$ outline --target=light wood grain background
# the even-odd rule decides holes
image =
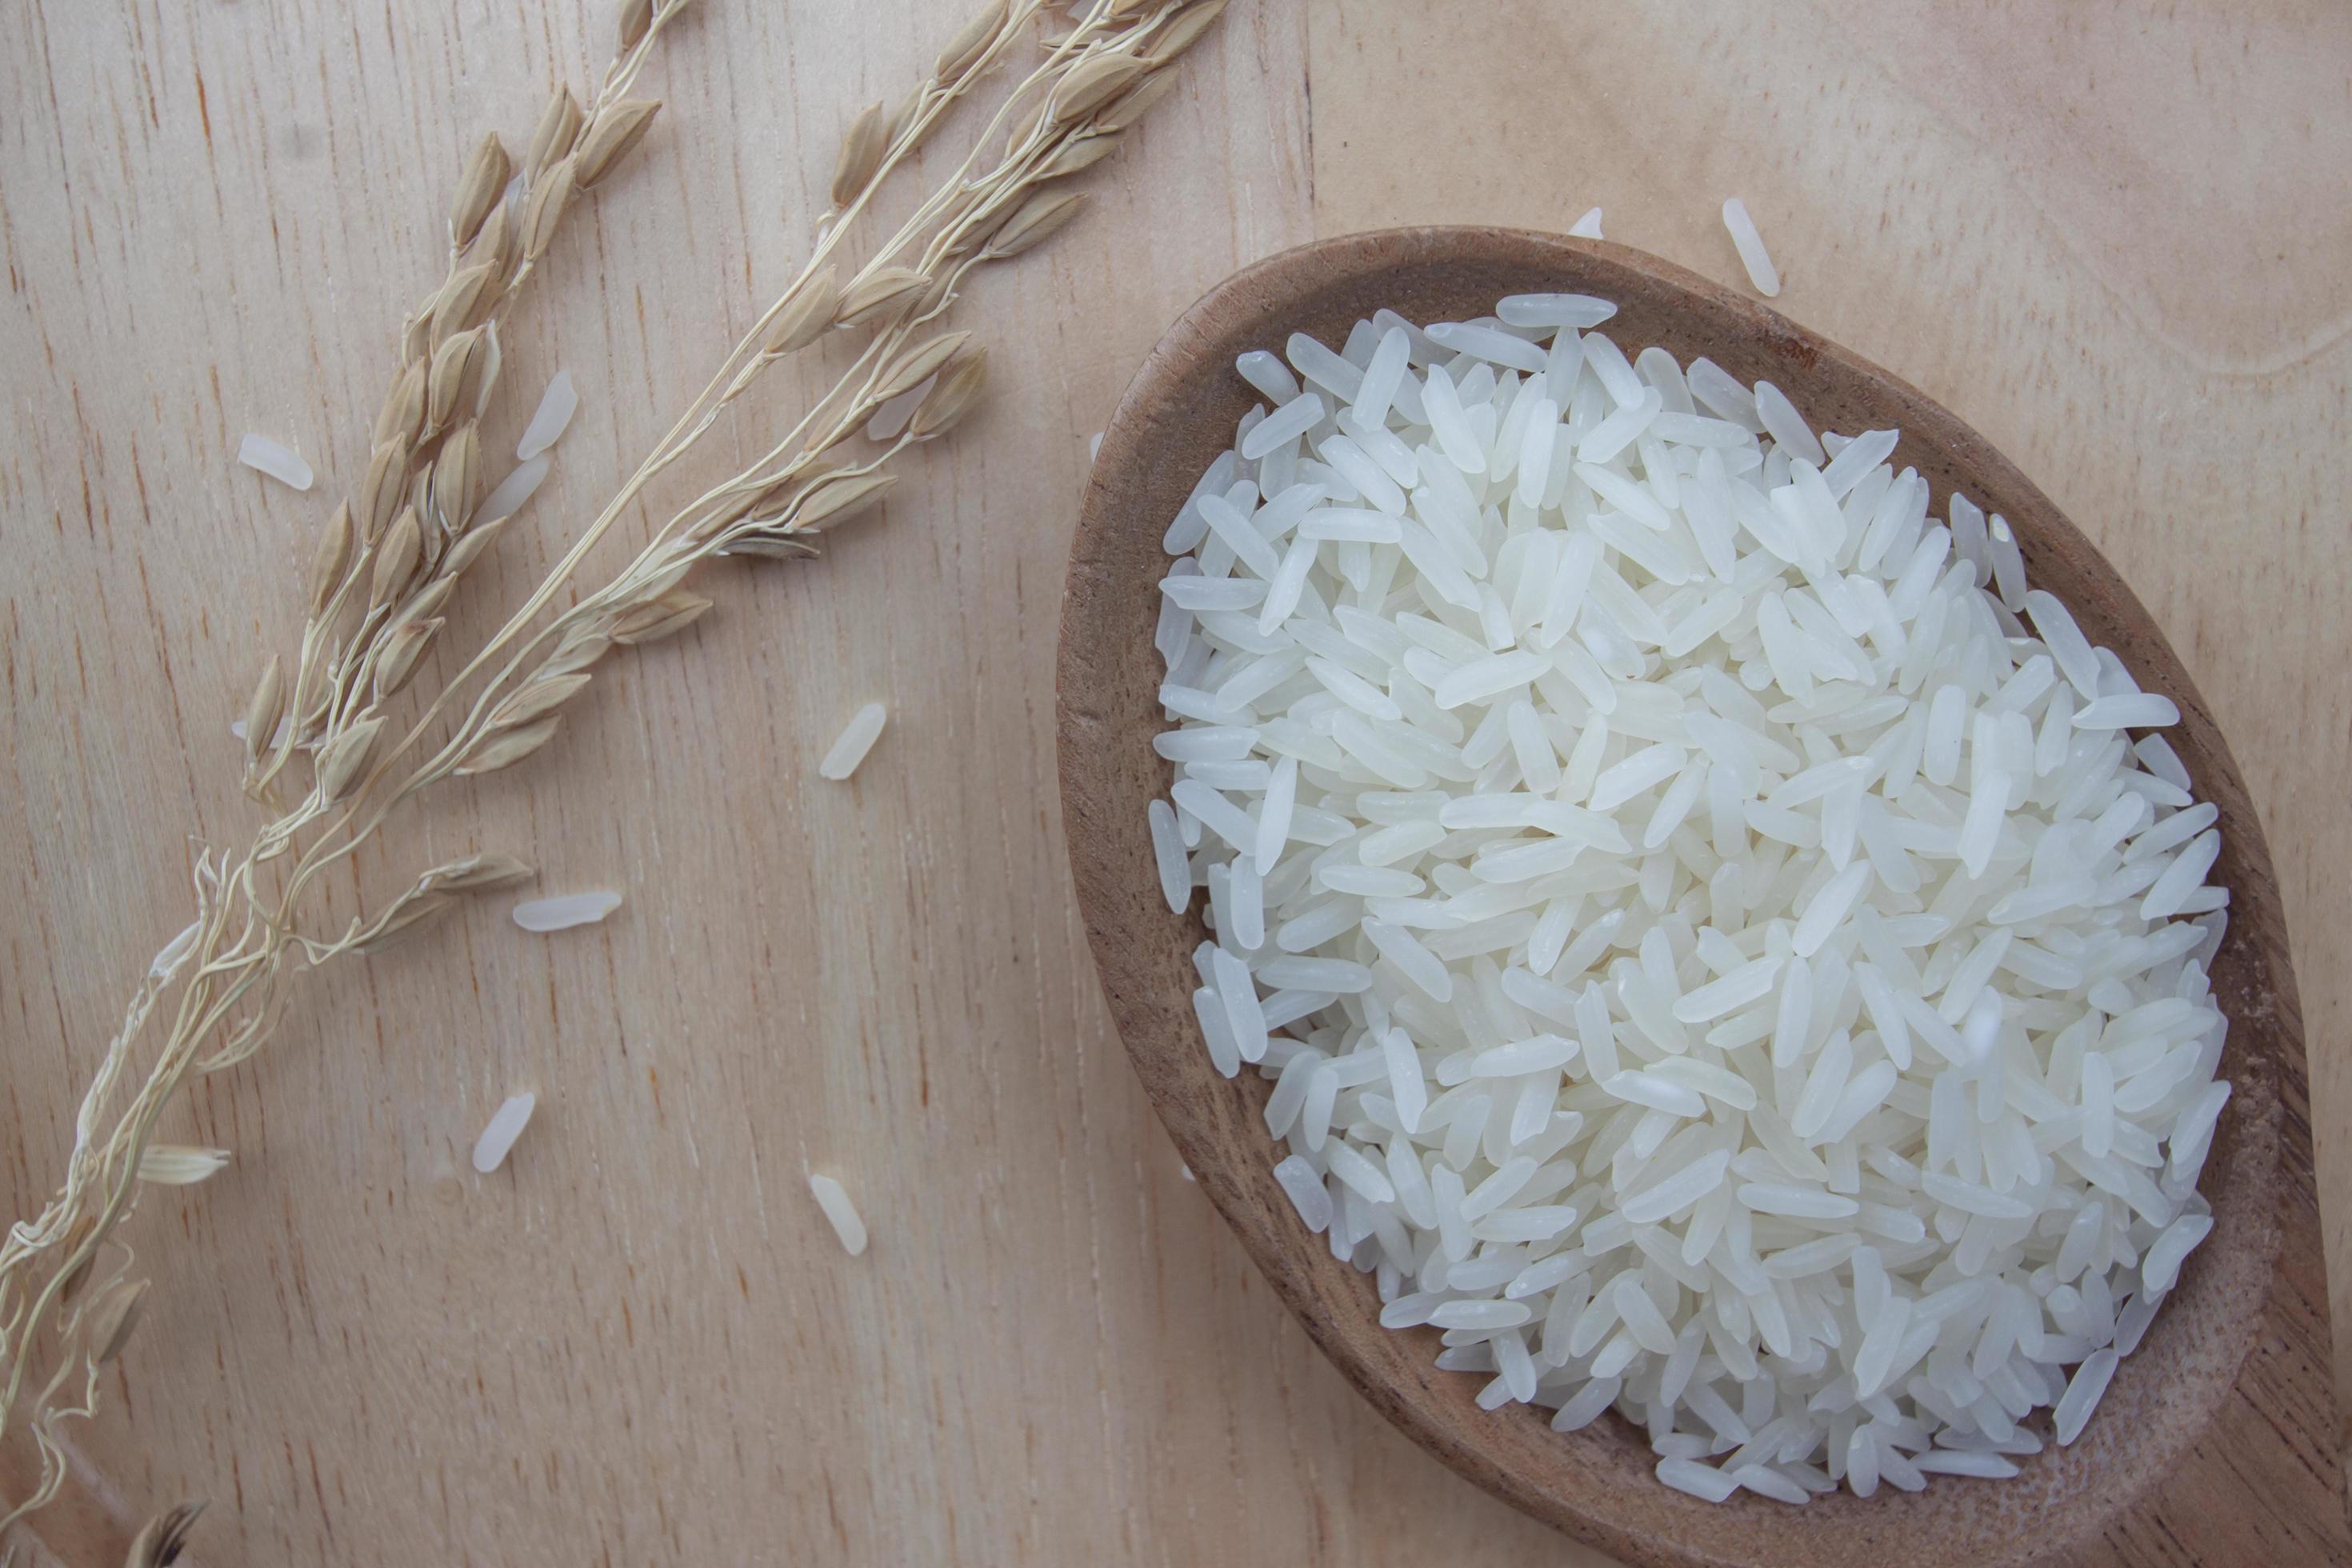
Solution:
[[[551,889],[625,889],[609,925],[549,941],[518,933],[499,909],[310,984],[267,1056],[199,1089],[171,1131],[236,1150],[236,1166],[191,1195],[152,1197],[132,1233],[158,1281],[146,1324],[79,1444],[88,1472],[27,1559],[110,1563],[137,1517],[185,1495],[213,1499],[190,1561],[206,1564],[1402,1562],[1597,1562],[1453,1478],[1364,1410],[1284,1315],[1177,1165],[1110,1033],[1071,905],[1053,785],[1051,680],[1058,587],[1087,439],[1165,322],[1234,266],[1311,236],[1417,220],[1564,226],[1598,203],[1611,237],[1736,280],[1717,204],[1743,194],[1781,264],[1784,310],[1923,385],[2012,455],[2118,563],[2214,702],[2263,812],[2298,945],[2338,1331],[2352,1321],[2347,814],[2352,742],[2345,454],[2352,415],[2352,12],[2325,0],[2191,9],[2121,2],[1754,6],[1238,1],[1175,95],[1095,181],[1096,212],[972,298],[999,370],[997,403],[815,565],[717,573],[719,610],[680,640],[625,663],[551,753],[417,823],[359,869],[364,887],[476,845],[530,854]],[[486,125],[523,136],[549,83],[604,58],[609,21],[563,1],[23,0],[0,11],[0,1195],[21,1214],[56,1182],[76,1093],[143,957],[183,923],[189,843],[247,830],[227,728],[262,650],[291,637],[295,567],[323,509],[229,462],[248,428],[299,446],[332,490],[354,478],[401,310],[438,268],[440,211],[464,148]],[[903,90],[959,19],[960,0],[705,0],[646,78],[669,105],[640,163],[572,228],[508,338],[511,433],[546,374],[569,366],[585,403],[494,593],[516,594],[629,465],[804,247],[837,132],[858,102]],[[875,696],[894,722],[854,784],[817,783],[813,764],[851,708]],[[464,1152],[502,1095],[529,1086],[541,1109],[506,1171],[478,1179]],[[845,1259],[804,1193],[807,1166],[837,1172],[872,1219],[873,1252]]]

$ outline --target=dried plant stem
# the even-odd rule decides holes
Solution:
[[[298,809],[262,829],[242,859],[200,852],[195,867],[196,921],[155,956],[80,1103],[64,1184],[39,1216],[13,1225],[0,1246],[0,1333],[5,1333],[5,1383],[0,1383],[0,1432],[23,1411],[41,1464],[37,1486],[0,1519],[0,1527],[54,1498],[66,1471],[56,1431],[64,1419],[91,1414],[105,1341],[126,1339],[136,1319],[115,1310],[133,1257],[113,1234],[133,1203],[156,1120],[192,1071],[216,1071],[257,1049],[274,1025],[289,943],[320,958],[329,952],[292,931],[290,903],[266,919],[253,874],[319,814],[318,788]],[[415,310],[403,331],[403,362],[381,419],[404,426],[379,447],[371,492],[430,494],[430,481],[456,428],[465,429],[494,384],[495,318],[519,293],[562,215],[541,210],[541,228],[527,244],[518,226],[536,182],[552,178],[556,161],[525,171],[508,190],[504,150],[488,138],[469,159],[453,205],[448,275]],[[274,659],[247,710],[248,789],[262,799],[303,747],[324,761],[327,745],[352,733],[352,691],[379,661],[393,615],[375,605],[351,636],[342,634],[344,610],[377,571],[389,525],[348,504],[332,518],[311,567],[301,645],[289,687]],[[663,0],[609,67],[587,112],[559,89],[561,134],[544,135],[537,153],[558,161],[593,118],[622,104],[667,25],[684,10],[685,0]],[[178,985],[163,1042],[131,1100],[105,1125],[157,1005]],[[342,947],[379,938],[423,902],[412,896],[345,935]],[[446,363],[460,384],[436,418],[430,372]],[[110,1279],[92,1285],[103,1251],[114,1266]],[[457,289],[467,300],[462,314],[441,309]],[[59,1341],[43,1371],[44,1336]]]
[[[627,96],[655,41],[686,0],[624,0],[621,50],[586,109],[558,93],[516,172],[494,138],[477,146],[451,203],[448,276],[409,317],[368,480],[329,523],[308,574],[303,630],[290,678],[272,660],[247,707],[247,789],[275,812],[244,852],[198,852],[194,921],[153,959],[82,1099],[65,1178],[55,1199],[0,1241],[0,1431],[21,1416],[41,1453],[40,1483],[0,1524],[53,1498],[65,1474],[57,1425],[94,1409],[98,1368],[131,1337],[144,1290],[115,1231],[146,1182],[201,1181],[223,1155],[154,1147],[155,1123],[186,1080],[242,1062],[271,1037],[293,971],[404,938],[474,892],[530,875],[508,857],[476,855],[432,868],[373,912],[320,934],[308,913],[320,877],[371,840],[398,807],[444,780],[510,767],[544,746],[610,650],[674,636],[709,605],[683,585],[693,568],[722,553],[793,556],[879,500],[903,451],[948,433],[973,405],[985,360],[969,334],[939,330],[969,273],[1038,245],[1079,209],[1058,182],[1093,163],[1165,89],[1175,58],[1200,37],[1224,0],[1094,0],[1000,103],[969,154],[841,284],[837,256],[873,197],[980,80],[1019,48],[1044,0],[988,0],[893,117],[864,112],[851,124],[812,252],[672,426],[520,606],[427,697],[408,691],[463,575],[510,521],[476,516],[480,443],[473,426],[497,377],[496,321],[543,255],[572,188],[598,184],[642,137],[653,106]],[[871,331],[851,364],[758,457],[670,514],[617,572],[584,593],[576,583],[593,549],[774,365],[832,330]],[[914,403],[901,424],[856,447],[879,410],[898,398]],[[278,795],[301,754],[311,760],[310,786],[288,805]],[[160,1010],[162,1041],[139,1070],[132,1064]]]
[[[497,384],[499,321],[520,296],[571,207],[581,160],[596,152],[602,180],[642,134],[655,106],[627,96],[667,26],[685,10],[685,0],[648,5],[643,28],[624,28],[624,44],[584,110],[562,87],[556,90],[522,167],[514,170],[496,136],[485,138],[467,164],[453,207],[447,275],[411,312],[402,331],[403,362],[378,419],[368,480],[331,529],[314,563],[310,605],[290,688],[292,720],[278,735],[247,717],[248,792],[267,802],[278,779],[302,749],[316,752],[325,733],[362,699],[379,662],[373,635],[396,623],[400,604],[370,605],[354,638],[337,636],[345,607],[383,560],[385,536],[396,530],[402,497],[413,497],[419,551],[453,547],[467,524],[491,528],[503,520],[435,517],[432,480],[454,446],[463,447]],[[599,125],[623,125],[627,145],[592,149]]]

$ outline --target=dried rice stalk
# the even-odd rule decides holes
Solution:
[[[384,639],[375,663],[373,691],[379,705],[404,689],[436,636],[446,624],[444,618],[409,616],[395,624]]]
[[[398,433],[383,440],[373,452],[366,476],[354,500],[354,516],[361,521],[363,537],[371,543],[381,538],[397,512],[411,475],[412,446],[407,433]],[[415,383],[419,390],[419,417],[421,414],[424,376],[420,361]]]
[[[532,867],[511,857],[494,853],[478,853],[428,870],[420,879],[420,889],[455,892],[489,889],[528,880],[536,874]]]
[[[522,232],[522,253],[527,263],[534,263],[542,258],[551,245],[558,227],[578,184],[574,157],[567,153],[547,171],[541,182],[534,187],[525,205]]]
[[[829,266],[808,279],[796,295],[789,299],[772,321],[762,341],[762,353],[772,358],[790,353],[812,342],[833,327],[842,299],[835,268]]]
[[[469,402],[471,390],[482,376],[494,340],[487,325],[452,335],[436,350],[424,379],[426,393],[425,416],[427,427],[436,429],[446,424],[461,404]]]
[[[508,153],[495,133],[489,133],[478,143],[461,175],[448,221],[452,248],[462,249],[472,242],[502,192],[511,171]]]
[[[1118,144],[1118,132],[1111,132],[1074,140],[1066,144],[1039,168],[1039,178],[1056,179],[1082,172],[1117,151]]]
[[[493,546],[511,520],[510,515],[501,515],[473,522],[464,535],[454,543],[443,559],[438,569],[443,578],[452,580],[458,577]],[[488,508],[477,506],[477,517]]]
[[[142,1152],[139,1167],[139,1179],[153,1184],[189,1185],[203,1182],[227,1165],[232,1156],[227,1150],[150,1143]]]
[[[889,131],[882,102],[877,100],[860,111],[845,132],[837,156],[830,187],[832,204],[836,210],[848,206],[871,185],[888,147]]]
[[[960,81],[1003,32],[1007,14],[1005,0],[990,0],[963,26],[942,49],[933,67],[933,78],[943,87],[951,87]]]
[[[651,26],[654,15],[654,0],[624,0],[619,17],[619,46],[623,52],[634,47],[644,39]]]
[[[569,154],[585,117],[567,86],[558,86],[534,130],[523,169],[527,180],[535,181],[552,163]],[[628,44],[624,48],[636,48],[638,44]]]
[[[150,1282],[142,1279],[120,1281],[91,1308],[88,1338],[92,1360],[100,1364],[110,1363],[120,1357],[139,1323]]]
[[[477,427],[470,423],[461,427],[446,441],[433,468],[429,490],[435,520],[446,532],[461,531],[470,516],[478,492],[481,460]]]
[[[1131,85],[1149,68],[1145,61],[1129,55],[1105,53],[1086,60],[1068,74],[1052,100],[1054,116],[1063,125],[1082,122],[1087,115]]]
[[[590,189],[615,170],[646,133],[660,106],[658,101],[628,100],[608,105],[589,121],[575,154],[575,179],[579,189]]]
[[[193,1525],[207,1505],[204,1500],[183,1502],[149,1521],[135,1538],[125,1559],[124,1568],[169,1568],[179,1560]]]
[[[437,345],[446,338],[478,322],[496,298],[494,265],[488,262],[467,267],[451,278],[436,297],[430,318],[429,342]]]
[[[671,587],[625,612],[614,624],[611,633],[613,641],[628,647],[661,640],[684,629],[710,607],[712,601],[682,588]],[[585,677],[569,678],[583,681]]]
[[[845,289],[835,318],[836,324],[846,327],[863,325],[912,303],[927,288],[930,280],[921,272],[899,265],[870,269]]]
[[[985,254],[993,258],[1010,258],[1035,247],[1076,216],[1087,198],[1083,193],[1042,191],[1029,197],[990,237]]]
[[[950,430],[976,403],[985,380],[985,349],[972,349],[941,373],[908,423],[908,433],[916,441],[930,440]]]
[[[850,474],[832,479],[815,488],[795,510],[793,519],[793,531],[805,533],[824,531],[874,506],[896,481],[896,476],[886,474]]]
[[[418,890],[401,897],[384,914],[336,944],[337,949],[365,957],[383,952],[434,917],[456,906],[457,900],[444,893]]]
[[[1164,68],[1153,71],[1105,107],[1096,117],[1095,123],[1097,133],[1111,134],[1121,132],[1139,121],[1176,85],[1176,73]]]
[[[969,331],[941,334],[899,355],[877,379],[877,384],[866,395],[869,401],[879,404],[914,389],[940,368],[972,336]]]
[[[65,1260],[58,1280],[58,1300],[60,1307],[70,1306],[79,1296],[97,1260],[98,1247],[95,1239],[98,1221],[97,1214],[85,1214],[68,1228],[60,1245]]]
[[[249,700],[245,715],[246,742],[249,763],[256,759],[275,731],[284,707],[284,685],[279,658],[272,653]]]
[[[348,502],[340,504],[323,531],[314,552],[305,595],[308,615],[314,619],[325,610],[349,567],[355,539]],[[269,728],[274,728],[275,717],[273,713]]]
[[[592,677],[583,671],[543,678],[520,690],[493,711],[488,726],[495,731],[520,727],[550,712],[588,684]]]
[[[414,440],[420,431],[427,395],[427,365],[421,358],[408,364],[394,383],[380,412],[373,437],[379,447],[397,438],[404,442]]]
[[[370,761],[385,721],[373,715],[333,737],[320,749],[315,794],[329,804],[342,799],[357,783],[363,769]]]
[[[530,756],[552,738],[561,721],[561,714],[551,714],[530,723],[507,731],[487,733],[452,771],[456,776],[470,776],[499,771]]]
[[[1179,10],[1160,31],[1150,39],[1148,58],[1156,66],[1171,62],[1191,48],[1221,16],[1229,0],[1203,0],[1199,4],[1187,5]]]
[[[249,793],[273,811],[247,849],[197,857],[194,922],[159,952],[137,987],[82,1103],[76,1150],[55,1199],[0,1234],[0,1430],[21,1422],[41,1455],[40,1480],[0,1525],[54,1497],[65,1471],[58,1426],[95,1408],[97,1366],[122,1352],[143,1304],[144,1281],[101,1274],[100,1259],[125,1257],[111,1237],[146,1183],[196,1176],[216,1155],[153,1144],[156,1120],[187,1079],[243,1061],[272,1036],[294,971],[415,934],[471,893],[528,878],[529,867],[500,855],[468,856],[433,867],[373,915],[320,931],[318,888],[377,834],[395,808],[448,778],[495,773],[544,749],[611,649],[671,637],[711,608],[684,580],[702,563],[725,553],[789,559],[809,553],[818,535],[874,508],[896,481],[895,459],[967,418],[985,382],[985,353],[968,334],[941,325],[967,274],[1041,243],[1080,210],[1066,177],[1097,161],[1168,77],[1165,62],[1218,7],[1166,0],[1134,20],[1100,0],[1005,95],[967,154],[853,270],[841,254],[842,237],[958,102],[1016,50],[1045,0],[992,0],[941,50],[935,71],[887,120],[862,114],[846,178],[803,268],[724,358],[716,374],[518,608],[469,655],[425,660],[448,634],[442,613],[462,576],[509,522],[474,517],[484,473],[476,418],[499,377],[496,324],[555,239],[578,192],[608,181],[653,122],[655,102],[631,94],[646,56],[686,0],[625,0],[619,16],[623,48],[584,105],[560,89],[544,107],[515,177],[503,147],[478,142],[449,201],[452,259],[404,324],[365,477],[330,523],[307,568],[298,653],[265,669],[247,708]],[[834,384],[730,479],[676,508],[624,566],[599,584],[578,580],[587,556],[771,366],[842,325],[867,339]],[[846,458],[878,405],[929,383],[902,430]],[[185,1521],[141,1540],[158,1563],[175,1547]],[[279,782],[308,761],[312,779],[281,805]],[[168,1001],[160,1045],[147,1040],[149,1020]]]
[[[520,194],[507,194],[515,171],[501,142],[487,135],[469,157],[451,200],[452,270],[409,318],[401,365],[377,418],[372,462],[350,505],[358,539],[373,544],[393,528],[405,499],[417,494],[433,509],[427,518],[455,533],[482,486],[478,444],[468,426],[445,435],[460,410],[482,403],[496,374],[495,322],[552,244],[578,191],[609,177],[643,137],[658,105],[627,94],[662,29],[684,9],[686,0],[634,0],[620,29],[625,41],[585,110],[566,87],[555,89],[540,117],[522,163]],[[341,642],[335,625],[347,595],[368,584],[341,581],[324,586],[324,570],[312,580],[311,611],[294,679],[296,724],[273,744],[267,731],[247,781],[247,792],[269,803],[278,779],[303,751],[318,752],[333,706],[315,700],[331,684],[343,687],[366,659]],[[382,565],[384,551],[343,555],[347,572],[365,571],[398,588],[409,574]],[[453,440],[474,450],[445,465],[442,454]],[[391,595],[370,594],[370,605],[383,605]],[[330,669],[345,670],[347,678],[330,683]]]
[[[412,581],[422,561],[423,535],[415,508],[404,508],[375,550],[368,600],[372,610],[391,604]]]

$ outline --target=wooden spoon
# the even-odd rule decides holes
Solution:
[[[2026,478],[1969,427],[1908,384],[1745,298],[1625,247],[1496,228],[1398,229],[1320,241],[1250,267],[1215,288],[1169,331],[1131,384],[1108,427],[1084,500],[1067,577],[1057,674],[1060,783],[1074,877],[1105,990],[1138,1074],[1183,1157],[1280,1296],[1328,1355],[1379,1411],[1464,1477],[1583,1540],[1638,1563],[1920,1567],[2078,1560],[2262,1564],[2335,1560],[2352,1550],[2347,1528],[2309,1133],[2304,1040],[2277,888],[2248,793],[2210,713],[2147,613],[2090,543]],[[1234,356],[1304,331],[1336,347],[1357,320],[1385,305],[1420,322],[1487,314],[1498,296],[1540,289],[1594,293],[1621,307],[1606,329],[1629,353],[1655,342],[1685,362],[1704,353],[1742,381],[1772,380],[1820,429],[1900,428],[1895,464],[1916,467],[1941,504],[1956,486],[2012,524],[2032,582],[2063,598],[2092,641],[2114,649],[2147,689],[2173,697],[2183,719],[2168,735],[2204,798],[2218,805],[2231,924],[2212,979],[2232,1024],[2222,1070],[2236,1086],[2202,1182],[2217,1225],[2080,1439],[2026,1460],[2011,1481],[1932,1478],[1925,1493],[1829,1494],[1801,1509],[1744,1494],[1716,1507],[1663,1487],[1643,1437],[1616,1416],[1563,1436],[1530,1407],[1475,1408],[1479,1376],[1434,1371],[1437,1331],[1381,1329],[1373,1285],[1304,1228],[1269,1172],[1278,1154],[1259,1114],[1270,1086],[1252,1071],[1229,1081],[1212,1070],[1189,1005],[1201,918],[1170,913],[1156,881],[1145,806],[1171,782],[1149,739],[1166,725],[1154,696],[1163,671],[1152,645],[1165,527],[1257,396],[1233,371]]]

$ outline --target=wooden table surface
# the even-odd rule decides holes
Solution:
[[[477,845],[534,857],[548,888],[626,890],[608,925],[549,940],[519,933],[496,903],[399,952],[310,980],[265,1056],[196,1089],[164,1135],[233,1147],[237,1163],[201,1189],[151,1194],[131,1234],[156,1282],[144,1324],[78,1444],[69,1501],[14,1539],[28,1561],[112,1564],[139,1516],[187,1495],[211,1498],[190,1563],[384,1563],[1598,1562],[1456,1479],[1370,1415],[1307,1345],[1179,1168],[1111,1034],[1073,908],[1053,785],[1051,673],[1061,575],[1088,437],[1166,322],[1234,266],[1312,236],[1419,220],[1562,226],[1600,204],[1609,236],[1734,281],[1718,203],[1743,195],[1787,279],[1780,308],[1924,386],[2013,456],[2120,566],[2221,713],[2263,813],[2298,946],[2339,1342],[2352,1314],[2348,951],[2352,626],[2344,494],[2352,396],[2352,12],[2322,0],[2191,8],[2098,2],[1748,7],[1238,0],[1178,91],[1095,181],[1096,211],[971,298],[997,370],[995,403],[817,564],[716,572],[718,610],[682,639],[629,661],[543,757],[415,819],[359,868],[363,887]],[[440,212],[464,149],[488,126],[523,137],[548,83],[603,59],[610,21],[556,0],[349,6],[335,0],[25,0],[0,12],[0,375],[11,416],[0,438],[0,1194],[22,1215],[57,1182],[79,1087],[146,955],[183,924],[190,846],[249,831],[228,725],[263,648],[290,643],[298,568],[325,496],[355,479],[401,310],[438,275]],[[642,159],[566,237],[509,335],[509,436],[548,373],[569,367],[584,405],[491,597],[520,594],[803,252],[840,128],[856,103],[904,90],[960,18],[962,0],[703,0],[646,78],[668,106]],[[814,761],[855,705],[887,699],[893,724],[853,784],[816,782]],[[505,1170],[478,1178],[465,1154],[501,1097],[528,1087],[541,1109]],[[837,1172],[869,1215],[872,1252],[844,1258],[805,1192],[807,1166]],[[323,479],[305,498],[229,461],[247,429],[298,445]]]

